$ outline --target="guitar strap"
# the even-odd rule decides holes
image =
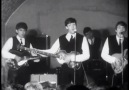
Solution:
[[[19,40],[21,41],[20,44],[22,45],[23,44],[22,39]]]

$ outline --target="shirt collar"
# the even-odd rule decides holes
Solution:
[[[87,40],[91,40],[89,41],[93,40],[94,42],[95,38],[94,36],[92,39],[87,38],[89,39]]]
[[[66,34],[66,38],[69,42],[71,38],[71,34],[72,35],[74,39],[76,37],[76,33],[72,34],[68,33]]]
[[[88,41],[91,45],[91,40],[92,40],[93,44],[95,40],[94,36],[92,39],[89,39],[88,40]]]
[[[23,39],[25,38],[20,38],[18,35],[16,36],[18,40]]]
[[[25,41],[25,38],[21,38],[20,38],[17,34],[16,38],[17,38],[20,43],[21,41],[21,39],[22,39],[23,45]]]
[[[123,43],[124,38],[119,38],[116,34],[116,38],[119,45],[119,39],[121,39]]]

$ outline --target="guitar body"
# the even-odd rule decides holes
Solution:
[[[30,54],[28,54],[28,53],[24,51],[22,52],[14,50],[10,50],[11,53],[15,54],[20,57],[21,57],[21,59],[18,63],[15,59],[6,59],[5,57],[5,60],[10,69],[14,69],[15,70],[19,69],[22,65],[25,65],[25,62],[26,64],[28,60],[34,60],[40,58],[36,56],[34,57],[30,56]],[[27,57],[27,55],[28,55],[28,56]]]
[[[127,56],[128,57],[127,53],[128,51],[126,48],[124,51],[124,56],[123,58],[121,53],[112,54],[114,55],[111,55],[115,57],[119,60],[118,61],[112,64],[111,65],[112,69],[113,69],[115,74],[118,74],[122,72],[125,67],[128,63],[127,58],[128,60]]]
[[[3,59],[7,62],[6,63],[10,69],[17,70],[19,67],[16,60],[14,59]]]
[[[81,67],[81,63],[80,62],[72,61],[71,60],[71,59],[74,55],[76,58],[76,55],[80,54],[75,52],[76,51],[70,51],[72,52],[68,53],[64,50],[60,50],[57,55],[60,55],[58,56],[60,57],[56,58],[59,62],[60,63],[62,64],[65,63],[67,64],[69,68],[73,68],[78,69]]]

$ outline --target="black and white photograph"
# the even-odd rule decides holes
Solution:
[[[128,90],[128,0],[2,0],[1,3],[1,67],[1,89],[4,90],[77,90]]]

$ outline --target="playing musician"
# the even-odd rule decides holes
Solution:
[[[108,37],[107,38],[104,44],[101,54],[101,56],[103,59],[104,60],[109,63],[110,66],[111,64],[111,66],[107,68],[108,72],[107,75],[108,73],[108,80],[110,85],[116,86],[120,86],[122,85],[128,81],[127,76],[128,76],[127,73],[127,61],[128,63],[127,59],[128,60],[126,52],[125,52],[128,48],[128,41],[126,37],[124,35],[127,29],[127,24],[125,22],[121,21],[120,21],[116,24],[115,29],[116,35],[112,35]],[[117,67],[113,68],[112,66],[112,65]],[[121,54],[123,53],[124,55]],[[123,63],[123,67],[122,65]],[[124,69],[121,69],[122,68]]]
[[[16,36],[10,37],[5,43],[5,44],[2,49],[2,57],[8,59],[8,60],[13,59],[11,60],[16,60],[16,62],[19,62],[22,58],[23,56],[27,56],[36,55],[32,53],[24,50],[20,50],[19,46],[23,45],[23,46],[27,47],[32,48],[32,46],[25,38],[26,33],[28,28],[27,24],[23,22],[19,22],[18,24],[17,22],[16,29]],[[25,66],[23,66],[21,67],[17,70],[10,68],[9,67],[8,74],[8,82],[9,84],[13,84],[17,83],[23,85],[27,82],[29,81],[29,71],[27,67]]]
[[[63,56],[61,53],[60,56],[61,56],[60,59],[57,59],[58,61],[61,65],[61,77],[60,81],[61,85],[67,85],[72,83],[75,84],[83,84],[84,77],[82,76],[84,75],[83,72],[82,67],[81,67],[77,69],[76,70],[76,74],[74,74],[74,68],[70,68],[66,62],[74,61],[78,62],[82,62],[89,59],[90,54],[89,53],[89,48],[88,43],[86,37],[82,37],[84,36],[78,33],[77,32],[77,23],[76,19],[71,17],[72,18],[67,18],[65,21],[65,27],[67,31],[67,33],[63,35],[60,36],[55,42],[51,48],[52,49],[46,50],[41,50],[44,51],[55,54],[61,51],[62,50],[64,50],[68,53],[66,54],[70,54],[71,51],[80,53],[76,55],[74,54]],[[65,60],[60,60],[62,58]],[[76,77],[74,80],[74,76]],[[69,58],[71,59],[68,59]]]

